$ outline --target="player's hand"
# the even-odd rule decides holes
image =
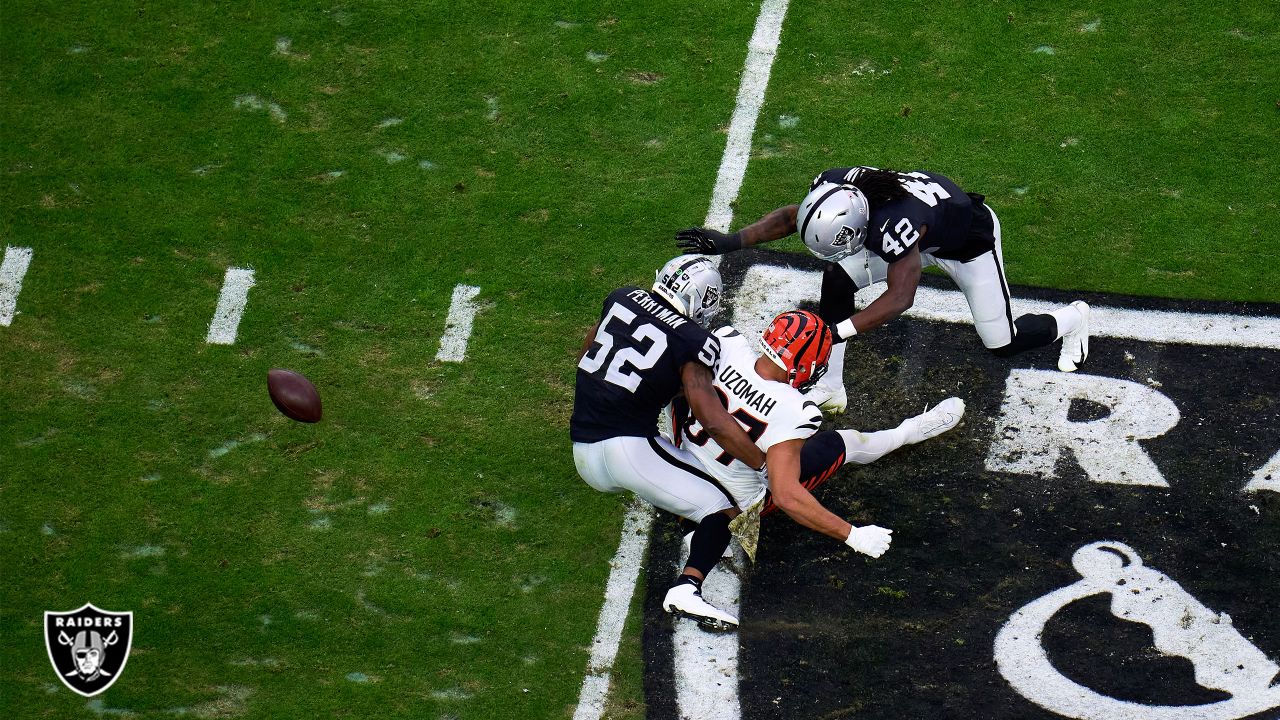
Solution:
[[[874,558],[878,558],[886,552],[892,541],[892,530],[873,525],[868,525],[861,528],[854,526],[845,542],[849,546],[859,552]]]
[[[706,254],[722,254],[741,249],[743,245],[740,233],[726,234],[714,230],[703,228],[686,228],[676,233],[676,245],[687,253]]]

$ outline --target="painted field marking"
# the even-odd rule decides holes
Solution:
[[[767,87],[789,0],[764,0],[751,39],[722,161],[719,167],[705,226],[723,231],[728,230],[733,218],[732,204],[740,189],[750,157],[751,140]],[[723,719],[734,720],[741,715],[737,689],[737,659],[738,647],[736,634],[717,636],[702,633],[691,620],[680,619],[676,624],[674,672],[680,716],[712,720]],[[603,703],[608,691],[608,672],[611,667],[599,668],[594,650],[591,664],[583,685],[580,698],[595,698],[599,692],[599,703],[584,711],[582,699],[574,720],[597,720],[603,714]],[[709,596],[724,604],[731,598],[731,612],[736,612],[740,585],[738,576],[723,570],[709,574],[704,583]],[[630,578],[631,593],[640,569],[641,553],[634,562],[624,567],[616,565],[610,579],[620,571]],[[629,511],[620,542],[619,557],[629,540],[627,529],[637,510]],[[638,534],[645,546],[648,542],[650,520]],[[605,616],[602,612],[597,638],[604,632]],[[621,632],[622,620],[618,620],[617,633]]]
[[[1280,318],[1263,316],[1253,317],[1225,314],[1131,309],[1096,304],[1092,309],[1091,336],[1138,340],[1145,342],[1280,349]],[[757,336],[777,313],[795,307],[802,302],[818,302],[822,272],[771,265],[757,264],[748,270],[734,300],[734,327],[747,336]],[[973,323],[966,299],[960,291],[920,287],[916,293],[914,306],[905,313],[906,317],[924,320],[957,323]],[[1060,305],[1052,302],[1014,297],[1014,313],[1047,313]],[[857,291],[856,299],[863,308],[886,291],[883,283]]]
[[[605,591],[605,601],[599,616],[586,676],[583,683],[573,720],[599,720],[603,715],[611,678],[611,669],[616,657],[631,600],[634,594],[639,570],[648,546],[650,530],[654,516],[652,507],[636,496],[630,506],[624,520],[619,547],[611,563],[611,569]]]
[[[732,204],[737,198],[750,157],[751,141],[768,84],[780,39],[781,31],[789,0],[764,0],[750,41],[734,112],[731,119],[725,151],[719,168],[705,225],[722,232],[728,230],[733,218]]]
[[[1180,413],[1173,401],[1154,388],[1128,380],[1078,373],[1014,368],[1008,375],[1003,401],[985,463],[987,471],[1053,478],[1063,451],[1068,449],[1092,482],[1169,488],[1169,483],[1138,441],[1163,436],[1180,421]],[[1069,418],[1071,402],[1078,399],[1099,403],[1110,411],[1104,418],[1076,422]]]
[[[446,322],[446,329],[440,341],[440,347],[436,356],[436,361],[447,362],[460,362],[464,360],[475,317],[483,307],[474,301],[482,289],[480,287],[460,284],[454,288]]]
[[[733,220],[733,202],[737,199],[750,157],[752,139],[768,85],[789,0],[764,0],[751,39],[726,144],[704,225],[727,233]],[[674,655],[674,681],[679,716],[707,720],[736,720],[741,717],[738,682],[738,633],[712,634],[704,632],[690,619],[678,619],[675,624],[673,641]],[[741,580],[738,575],[723,566],[705,577],[703,591],[708,601],[740,617]],[[741,549],[734,546],[735,560],[740,568],[746,566],[746,558]],[[676,569],[682,568],[686,559],[681,556]]]
[[[1252,492],[1266,490],[1280,493],[1280,451],[1276,452],[1268,462],[1256,471],[1248,485],[1244,488],[1244,492]]]
[[[217,306],[206,337],[206,342],[210,344],[230,345],[235,343],[239,323],[247,304],[249,289],[255,285],[254,272],[251,268],[229,267],[226,271]]]
[[[1082,579],[1034,600],[1016,611],[999,630],[993,647],[999,673],[1023,696],[1052,713],[1079,720],[1235,720],[1280,707],[1280,687],[1269,684],[1280,668],[1234,628],[1230,617],[1206,607],[1167,575],[1145,566],[1134,549],[1120,542],[1106,541],[1088,544],[1075,552],[1071,561]],[[1155,706],[1120,700],[1093,691],[1059,672],[1052,664],[1041,640],[1046,624],[1067,605],[1079,599],[1102,594],[1110,595],[1110,610],[1116,618],[1149,626],[1157,651],[1191,661],[1198,685],[1230,694],[1230,699],[1199,705]]]
[[[33,255],[33,249],[22,247],[6,246],[3,261],[0,265],[0,326],[10,326],[16,312],[17,297],[21,289],[23,279],[28,268]]]

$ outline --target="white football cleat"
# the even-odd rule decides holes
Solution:
[[[706,602],[702,597],[699,588],[686,582],[672,587],[668,591],[663,601],[663,607],[666,612],[695,620],[704,630],[715,631],[732,631],[738,628],[738,619]]]
[[[843,385],[826,384],[819,382],[804,395],[806,399],[816,403],[822,412],[831,415],[838,415],[844,413],[847,407],[847,392]]]
[[[1076,301],[1070,304],[1081,314],[1081,320],[1076,329],[1064,335],[1057,367],[1064,372],[1073,372],[1088,357],[1091,308],[1084,301]]]
[[[956,427],[959,423],[965,411],[965,404],[963,400],[957,397],[949,397],[925,412],[912,418],[908,432],[907,442],[911,444],[918,443],[937,436]]]
[[[684,535],[683,539],[684,553],[686,559],[691,552],[691,544],[694,532],[691,532]],[[727,545],[721,556],[722,559],[733,558],[732,545],[732,541]]]

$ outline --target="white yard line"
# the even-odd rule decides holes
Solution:
[[[217,306],[207,333],[206,342],[210,344],[231,345],[235,343],[239,324],[248,301],[248,290],[255,285],[254,270],[247,268],[229,267],[226,271]]]
[[[587,673],[582,686],[574,720],[599,720],[603,715],[610,683],[610,672],[616,656],[648,542],[654,515],[652,507],[636,497],[625,516],[619,547],[611,563],[611,570],[605,590],[605,601],[600,613]]]
[[[763,101],[789,0],[764,0],[751,39],[724,153],[717,175],[705,226],[723,231],[728,231],[733,218],[732,204],[740,189],[750,157],[751,140]],[[682,619],[676,622],[674,669],[679,715],[704,720],[735,719],[741,716],[737,690],[737,633],[718,636],[704,633],[691,621]],[[608,677],[617,643],[614,639],[613,650],[608,655],[608,666],[601,667],[593,650],[591,667],[584,681],[575,720],[597,719],[601,717],[609,682]],[[711,599],[737,612],[740,579],[735,575],[722,569],[710,574],[704,584],[704,590]],[[627,530],[636,511],[632,510],[625,525],[618,553],[621,558],[625,546],[640,536],[641,554],[648,541],[650,519],[641,530],[629,534]],[[595,641],[598,648],[602,636],[621,635],[622,619],[607,621],[603,609]],[[609,582],[612,589],[615,575],[621,572],[632,579],[624,586],[632,593],[640,567],[638,557],[633,564],[623,568],[616,563]],[[622,616],[625,620],[626,606],[624,602]]]
[[[21,289],[23,279],[31,261],[33,253],[31,248],[7,246],[4,254],[3,261],[0,265],[0,326],[10,326],[16,312],[17,297]]]
[[[732,203],[736,200],[750,159],[751,141],[768,84],[773,62],[778,48],[783,21],[787,10],[788,0],[764,0],[749,45],[734,112],[731,119],[725,151],[719,169],[705,226],[721,231],[728,231],[733,218]]]
[[[440,341],[440,347],[436,356],[436,361],[447,362],[462,362],[465,358],[469,339],[473,331],[473,325],[476,314],[483,308],[474,301],[481,291],[481,287],[459,284],[454,288],[446,322],[446,329]]]
[[[704,226],[725,232],[730,229],[733,219],[733,202],[737,199],[750,157],[752,137],[763,102],[788,5],[788,0],[764,0],[751,39],[726,145]],[[676,620],[673,640],[674,656],[674,680],[679,717],[703,720],[736,720],[742,716],[738,692],[738,665],[739,643],[737,633],[711,634],[702,631],[691,619]],[[740,577],[723,567],[718,567],[704,580],[703,593],[708,601],[736,615],[740,615]],[[735,548],[735,559],[741,568],[748,561],[740,549]],[[677,569],[683,567],[684,560],[681,556]]]

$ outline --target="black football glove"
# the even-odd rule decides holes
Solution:
[[[706,254],[722,254],[742,249],[743,245],[740,233],[726,234],[713,230],[704,228],[686,228],[676,233],[676,245],[687,253]]]

